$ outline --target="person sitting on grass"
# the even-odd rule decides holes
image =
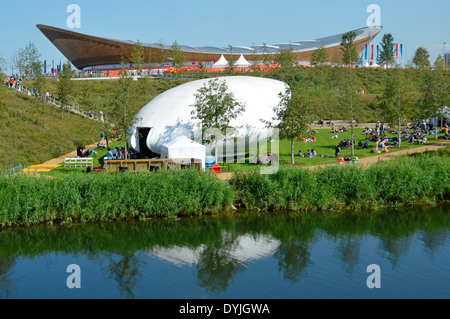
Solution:
[[[308,150],[306,154],[306,157],[312,158],[313,156],[313,155],[311,151],[312,150]]]
[[[370,144],[370,139],[368,138],[366,138],[364,144],[364,148],[369,148]]]
[[[81,146],[77,148],[77,156],[80,157],[88,157],[90,154],[90,150],[85,148],[84,146]]]
[[[316,157],[317,155],[316,151],[313,149],[311,150],[312,156],[312,157]]]
[[[305,157],[305,153],[304,155],[301,150],[299,150],[298,155],[300,157]]]
[[[363,148],[363,144],[361,140],[359,140],[358,144],[358,148],[361,149]]]
[[[112,152],[111,153],[111,149],[109,146],[108,149],[106,156],[106,159],[109,160],[114,160],[114,156]]]

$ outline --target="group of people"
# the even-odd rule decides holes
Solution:
[[[297,155],[300,157],[307,157],[309,158],[316,157],[318,156],[316,151],[313,149],[309,150],[309,148],[306,153],[302,153],[302,152],[300,149]]]
[[[336,129],[333,127],[332,126],[330,133],[346,133],[347,131],[347,129],[345,127],[337,128]]]
[[[11,76],[7,84],[10,88],[20,91],[22,90],[23,85],[23,81],[22,77],[18,76]]]
[[[106,159],[109,160],[114,160],[125,159],[125,148],[123,147],[119,149],[118,147],[115,147],[112,151],[110,147],[108,147],[108,150],[106,155]],[[131,152],[129,149],[128,154],[129,154],[128,158],[131,158]]]

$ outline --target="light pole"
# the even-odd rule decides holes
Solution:
[[[444,72],[446,69],[446,63],[445,52],[446,42],[444,42],[443,47],[443,60],[444,58],[443,68]]]

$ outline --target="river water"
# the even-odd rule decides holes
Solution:
[[[446,207],[430,209],[414,209],[365,213],[324,213],[259,215],[242,213],[233,216],[184,218],[176,220],[153,220],[146,222],[126,222],[56,226],[43,226],[0,230],[0,298],[89,298],[216,299],[293,299],[316,298],[450,298],[450,210]]]

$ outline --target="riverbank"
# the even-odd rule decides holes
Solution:
[[[155,217],[173,217],[209,214],[232,210],[233,208],[264,212],[287,210],[296,212],[375,209],[383,207],[396,207],[421,203],[433,204],[450,199],[450,159],[447,150],[401,158],[388,162],[382,162],[365,169],[354,166],[330,166],[320,170],[310,170],[292,167],[281,167],[276,174],[262,175],[257,172],[239,172],[228,182],[218,180],[213,174],[190,170],[135,174],[125,173],[115,175],[85,174],[74,173],[52,178],[36,178],[24,175],[12,179],[0,178],[0,226],[16,226],[49,223],[96,222],[126,219],[144,220]]]

